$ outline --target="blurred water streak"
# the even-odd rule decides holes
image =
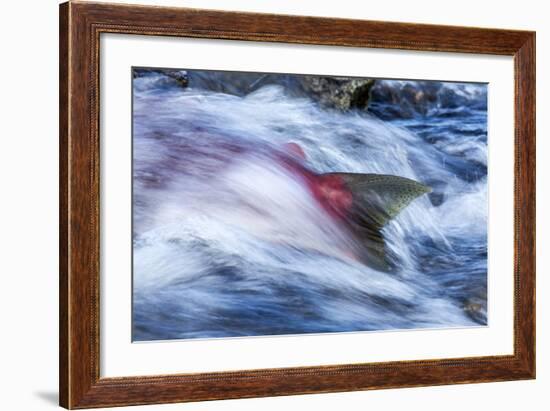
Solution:
[[[133,340],[151,340],[468,326],[486,325],[487,253],[487,146],[486,85],[438,84],[447,104],[436,101],[402,116],[408,101],[396,101],[374,91],[370,109],[374,114],[322,109],[311,99],[295,96],[281,85],[267,85],[241,97],[200,88],[184,87],[155,72],[134,79],[134,195]],[[318,205],[304,186],[274,159],[273,153],[284,155],[284,143],[297,142],[305,150],[307,167],[319,173],[336,171],[391,174],[406,177],[431,185],[435,191],[418,199],[384,229],[384,235],[393,252],[400,256],[401,271],[393,274],[376,271],[350,258],[346,251],[355,246],[352,239]],[[379,90],[402,88],[404,82],[378,81]],[[406,82],[413,90],[422,91],[426,83]]]

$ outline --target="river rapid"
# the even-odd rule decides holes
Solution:
[[[241,96],[201,84],[183,86],[160,72],[145,72],[133,79],[133,341],[316,333],[484,326],[487,321],[487,85],[414,81],[376,80],[368,110],[338,111],[322,107],[313,99],[297,95],[282,84],[267,84]],[[305,166],[318,173],[335,172],[376,173],[407,177],[431,186],[434,192],[419,197],[382,230],[391,252],[399,256],[399,270],[389,273],[375,270],[348,256],[354,241],[320,207],[305,187],[273,159],[273,152],[284,156],[286,142],[296,142],[306,153]],[[201,72],[201,78],[209,79],[209,72]]]

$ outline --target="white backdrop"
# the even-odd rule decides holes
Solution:
[[[5,282],[1,289],[2,321],[1,377],[3,386],[1,408],[12,410],[31,410],[54,409],[57,399],[57,266],[57,164],[58,160],[57,135],[57,1],[29,0],[23,2],[10,2],[3,5],[2,44],[4,52],[0,72],[3,81],[0,97],[2,103],[0,165],[2,196],[0,216],[2,271]],[[550,221],[541,211],[549,207],[550,191],[543,177],[550,174],[550,165],[544,154],[550,154],[550,142],[542,137],[550,133],[549,123],[541,113],[550,113],[550,106],[543,93],[550,90],[548,78],[544,74],[550,72],[550,29],[547,25],[548,13],[540,0],[523,0],[521,9],[513,1],[487,2],[464,0],[450,8],[448,3],[435,1],[409,2],[405,0],[377,3],[375,7],[352,0],[340,0],[335,2],[276,0],[201,0],[178,1],[162,0],[141,2],[211,8],[431,23],[467,25],[537,30],[538,112],[538,210],[538,311],[538,380],[532,381],[408,389],[216,402],[181,405],[151,406],[143,409],[225,410],[328,409],[338,408],[347,410],[417,408],[427,410],[499,409],[509,410],[527,407],[533,410],[546,409],[550,378],[548,351],[550,331],[548,316],[550,306],[544,298],[550,297],[550,281],[545,273],[550,267],[550,258],[542,250],[548,242]]]
[[[351,48],[340,49],[335,53],[333,47],[309,46],[252,42],[239,42],[104,34],[101,39],[100,99],[101,115],[100,145],[101,149],[101,220],[104,225],[101,234],[101,315],[100,320],[101,348],[100,375],[107,377],[235,370],[439,358],[450,358],[512,354],[513,348],[513,185],[504,183],[513,181],[514,158],[513,99],[513,61],[511,57],[448,53],[427,53]],[[336,333],[313,336],[292,336],[261,338],[217,339],[143,344],[131,343],[131,230],[131,163],[131,82],[127,80],[132,66],[154,66],[263,72],[314,73],[399,78],[417,78],[488,82],[488,187],[488,321],[488,326],[451,329],[380,332]]]

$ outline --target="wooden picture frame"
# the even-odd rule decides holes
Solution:
[[[60,405],[69,409],[284,395],[528,379],[535,378],[535,32],[413,24],[198,10],[194,9],[70,2],[60,5],[60,353]],[[515,76],[515,128],[514,351],[513,355],[324,366],[169,375],[148,377],[100,378],[99,365],[99,262],[100,244],[99,195],[99,54],[101,33],[107,33],[281,42],[307,44],[447,52],[476,53],[513,56]]]

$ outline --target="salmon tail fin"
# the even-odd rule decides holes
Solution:
[[[407,178],[392,175],[370,174],[340,173],[331,173],[327,175],[339,177],[347,190],[351,193],[352,203],[346,218],[347,225],[361,243],[364,249],[364,255],[362,259],[369,266],[384,271],[392,271],[394,267],[392,263],[398,257],[390,255],[381,230],[391,219],[395,217],[415,199],[423,194],[431,192],[431,188],[423,184]]]
[[[410,179],[393,175],[371,174],[339,173],[331,173],[331,175],[339,176],[343,181],[345,186],[352,195],[354,213],[363,214],[370,222],[378,228],[385,226],[390,220],[396,216],[414,200],[421,195],[431,192],[431,188],[426,185]]]

